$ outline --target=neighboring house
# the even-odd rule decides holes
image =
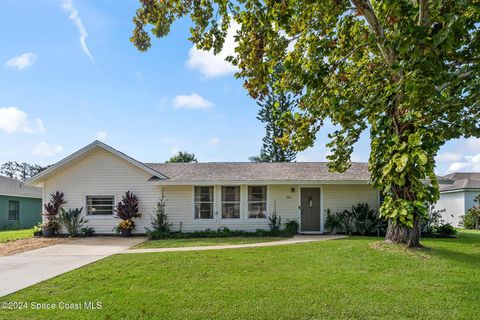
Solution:
[[[139,198],[142,218],[136,220],[136,233],[145,233],[145,227],[150,227],[152,210],[164,190],[167,201],[166,210],[173,229],[187,232],[196,230],[215,229],[225,226],[231,229],[249,230],[268,229],[268,216],[275,214],[282,217],[282,222],[292,219],[298,219],[302,232],[322,233],[324,229],[325,211],[329,208],[333,213],[350,208],[357,203],[367,203],[376,210],[379,205],[379,194],[369,183],[370,176],[366,163],[353,163],[351,168],[343,174],[329,172],[326,163],[146,163],[141,163],[101,142],[95,141],[27,181],[31,185],[44,188],[45,202],[49,200],[49,195],[57,191],[64,192],[67,203],[64,209],[84,207],[83,214],[87,216],[89,226],[93,227],[98,234],[109,234],[120,221],[114,217],[114,206],[127,191],[133,191]]]
[[[447,223],[449,223],[456,227],[460,226],[461,216],[465,214],[466,211],[475,205],[474,198],[480,194],[480,173],[453,173],[446,176],[444,176],[440,182],[440,197],[435,206],[435,210],[446,210],[442,212],[442,219]]]
[[[42,197],[42,189],[35,187],[27,186],[21,181],[2,176],[0,176],[0,229],[11,227],[28,228],[32,227],[41,221]]]

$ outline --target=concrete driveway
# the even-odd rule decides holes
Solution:
[[[4,296],[43,281],[64,273],[86,265],[122,251],[134,245],[142,242],[147,239],[143,237],[137,237],[125,238],[104,236],[70,240],[65,243],[4,257],[0,257],[0,297]]]

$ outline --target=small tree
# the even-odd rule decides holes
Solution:
[[[173,156],[168,160],[167,159],[166,163],[196,163],[198,162],[196,158],[194,153],[189,153],[186,151],[179,151],[178,154],[177,154]]]
[[[167,202],[163,188],[161,196],[153,210],[153,214],[151,223],[152,229],[147,228],[147,232],[153,232],[170,233],[172,224],[168,222],[168,216],[166,212],[166,202]]]

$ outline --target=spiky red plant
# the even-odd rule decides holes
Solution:
[[[125,220],[130,220],[134,218],[138,218],[142,216],[141,215],[138,208],[139,204],[139,200],[137,196],[133,193],[129,191],[122,197],[121,201],[117,203],[115,211],[116,213],[116,217]]]

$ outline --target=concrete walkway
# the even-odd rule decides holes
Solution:
[[[136,244],[143,242],[147,239],[143,237],[120,238],[122,237],[109,237],[97,237],[69,240],[64,243],[22,253],[10,256],[0,257],[0,297],[14,292],[64,273],[86,265],[109,256],[120,252]]]
[[[331,240],[346,238],[346,236],[342,235],[299,235],[289,239],[276,241],[255,243],[246,244],[228,245],[197,246],[189,247],[165,248],[134,249],[126,250],[118,253],[122,254],[143,253],[168,252],[189,251],[198,251],[215,250],[228,249],[247,248],[264,247],[284,245],[303,243],[320,241]]]

